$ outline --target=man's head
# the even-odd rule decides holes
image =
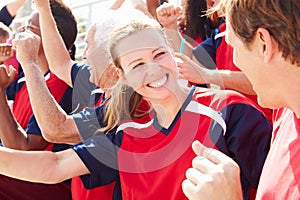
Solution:
[[[111,10],[103,14],[100,20],[93,24],[89,29],[87,33],[86,40],[87,45],[85,49],[83,54],[83,58],[88,60],[87,61],[92,68],[91,72],[90,81],[98,86],[103,89],[107,89],[110,88],[117,82],[118,78],[115,72],[114,67],[108,56],[107,49],[109,38],[110,33],[114,30],[117,25],[123,22],[124,17],[125,13],[122,11],[115,11]]]
[[[219,5],[222,5],[226,13],[227,27],[226,40],[234,49],[234,63],[244,72],[251,82],[258,96],[258,101],[260,105],[271,108],[286,107],[287,105],[284,92],[287,90],[285,82],[291,80],[292,70],[299,69],[300,65],[300,23],[300,2],[297,0],[286,1],[278,0],[221,0]]]
[[[77,29],[77,23],[74,16],[71,11],[69,7],[62,3],[62,1],[54,0],[50,0],[50,3],[51,11],[57,26],[59,32],[62,37],[66,47],[69,51],[71,49],[76,39],[77,34],[78,30]]]
[[[64,42],[67,49],[71,49],[75,41],[77,34],[77,23],[70,9],[64,4],[59,1],[55,0],[50,0],[50,5],[52,14],[54,18],[59,32]],[[34,33],[41,37],[41,34],[39,20],[39,13],[35,10],[30,16],[28,21],[25,25],[18,28],[18,31],[21,32],[27,30],[29,30]]]

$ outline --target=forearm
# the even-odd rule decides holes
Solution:
[[[124,0],[115,0],[115,1],[110,7],[110,9],[115,10],[119,9],[122,5],[124,2]]]
[[[47,141],[55,143],[67,143],[74,144],[80,142],[79,133],[72,117],[68,116],[65,112],[56,101],[51,94],[46,84],[42,73],[38,67],[33,63],[28,63],[25,65],[33,65],[24,67],[24,71],[26,76],[27,87],[30,98],[31,105],[37,121],[42,132],[43,136]]]
[[[24,151],[12,150],[4,147],[0,147],[0,174],[19,179],[26,181],[51,184],[58,183],[78,175],[84,174],[87,170],[79,165],[79,169],[76,164],[79,162],[73,163],[70,161],[74,160],[74,154],[71,149],[59,153],[55,153],[48,151]],[[71,165],[74,168],[70,168]]]
[[[27,0],[16,0],[8,4],[7,5],[7,9],[11,16],[15,16],[16,15],[18,11],[22,6],[25,2]]]
[[[193,48],[189,43],[189,42],[185,40],[177,29],[177,25],[175,30],[175,27],[171,28],[166,28],[167,37],[170,44],[173,50],[176,52],[185,54],[187,56],[192,59],[193,57]],[[195,58],[194,62],[195,60],[199,65],[199,63]]]
[[[42,36],[42,41],[45,54],[49,64],[50,70],[70,86],[72,86],[71,75],[71,68],[74,62],[70,58],[68,50],[67,50],[56,26],[55,21],[51,13],[50,7],[45,6],[39,10],[39,17]]]
[[[147,8],[150,14],[155,18],[157,18],[156,13],[156,8],[158,8],[160,4],[159,0],[146,0],[146,2]]]
[[[238,71],[220,70],[210,70],[208,69],[206,74],[207,82],[207,83],[212,84],[218,85],[218,86],[237,91],[245,94],[256,95],[252,87],[252,85],[248,79],[243,72]]]
[[[0,130],[0,137],[2,142],[4,146],[15,149],[19,149],[24,147],[28,142],[28,138],[25,132],[22,128],[17,122],[12,113],[8,105],[7,101],[6,96],[3,89],[0,89],[0,119],[1,123]]]

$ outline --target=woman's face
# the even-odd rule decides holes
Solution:
[[[122,39],[114,49],[114,51],[118,56],[122,70],[122,80],[128,85],[134,88],[134,90],[149,100],[165,100],[174,95],[174,92],[178,86],[177,81],[178,76],[177,67],[172,54],[162,35],[158,30],[146,29],[130,35],[126,38]]]

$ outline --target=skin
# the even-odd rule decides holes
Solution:
[[[5,89],[11,84],[14,79],[15,74],[15,70],[11,67],[9,68],[9,72],[7,72],[4,65],[2,65],[0,71],[0,103],[1,101],[0,110],[1,113],[0,118],[5,126],[0,126],[0,137],[4,146],[16,149],[27,150],[35,150],[44,149],[49,143],[40,136],[32,134],[27,134],[19,125],[16,121],[8,105],[6,100]],[[25,50],[21,51],[17,51],[20,63],[24,64],[34,59],[38,67],[36,68],[44,74],[48,69],[48,64],[45,57],[39,41],[38,41],[34,49],[30,48],[32,47],[30,43],[27,43],[28,47],[26,46]],[[30,18],[28,22],[28,29],[29,29],[37,34],[40,34],[39,27],[39,18],[37,13],[33,13]],[[25,54],[31,55],[31,56],[30,59],[21,52],[26,52]],[[34,58],[32,55],[35,55]]]
[[[81,141],[80,134],[72,116],[66,114],[52,97],[46,86],[41,73],[37,70],[30,70],[35,66],[27,65],[25,72],[27,78],[28,90],[33,110],[44,137],[50,142],[57,143],[64,143],[75,144]],[[50,70],[56,75],[70,86],[72,87],[71,74],[72,67],[75,62],[70,58],[69,54],[57,29],[52,15],[50,9],[48,0],[35,0],[35,3],[40,15],[40,25],[42,37],[42,42],[45,50],[45,54],[49,62]],[[107,78],[116,76],[114,71],[110,64],[104,55],[103,47],[97,44],[94,38],[96,27],[92,26],[89,30],[86,38],[87,46],[82,57],[87,60],[92,68],[91,72],[90,81],[103,89],[109,97],[109,91],[111,87],[116,80],[112,78]],[[46,116],[45,113],[49,113]]]
[[[300,82],[299,78],[300,74],[299,66],[292,64],[289,60],[282,57],[282,52],[278,49],[278,45],[268,30],[261,27],[258,28],[252,41],[248,48],[235,33],[232,28],[229,20],[226,36],[226,40],[234,49],[234,62],[247,76],[253,85],[253,87],[258,96],[258,101],[261,106],[275,109],[276,108],[286,107],[292,110],[299,119],[300,117],[300,111],[299,94],[300,90],[299,86]],[[239,170],[236,164],[231,159],[220,152],[213,152],[214,150],[205,148],[197,142],[194,142],[193,148],[196,155],[203,156],[202,150],[214,153],[207,153],[207,160],[200,165],[193,161],[193,167],[186,172],[186,179],[182,184],[183,191],[189,199],[234,199],[238,200],[242,199],[241,194],[241,187],[238,181],[239,178],[236,174]],[[289,83],[288,87],[282,83]],[[237,193],[237,197],[232,195]]]
[[[226,70],[211,70],[200,64],[193,54],[192,50],[193,50],[192,46],[185,40],[184,55],[178,57],[183,61],[177,63],[181,70],[179,72],[184,78],[192,82],[202,84],[208,83],[218,85],[223,87],[241,92],[246,94],[255,95],[254,91],[251,84],[246,76],[243,72],[239,72]],[[170,38],[171,45],[175,52],[179,52],[182,38],[179,32],[178,33],[177,19],[180,13],[180,9],[170,4],[166,3],[157,8],[157,18],[160,23],[167,29],[168,38]]]
[[[21,8],[26,1],[27,0],[16,0],[14,1],[13,1],[9,3],[6,5],[7,7],[8,12],[12,15],[10,16],[15,16],[20,8]]]
[[[243,200],[240,179],[240,171],[238,165],[230,158],[218,151],[217,150],[204,147],[199,141],[195,141],[192,145],[193,150],[197,156],[193,159],[192,164],[192,168],[189,168],[186,172],[186,179],[182,183],[182,188],[185,195],[191,200],[202,200],[209,199],[216,200],[220,199],[229,200]],[[221,190],[217,187],[215,187],[215,183],[221,184],[225,186],[231,185],[232,187],[230,189],[226,190],[219,192]],[[229,176],[232,179],[228,179]]]
[[[126,79],[126,74],[133,70],[134,66],[142,64],[147,65],[147,70],[138,74],[144,77],[140,80],[141,86],[136,90],[145,95],[155,94],[164,94],[159,98],[148,98],[152,103],[156,103],[163,106],[166,116],[165,118],[161,118],[162,110],[156,109],[158,116],[158,121],[166,127],[170,124],[164,124],[162,120],[170,117],[174,118],[176,114],[173,110],[179,109],[187,95],[188,89],[181,88],[177,83],[177,78],[176,65],[172,56],[169,51],[166,44],[162,39],[161,34],[156,31],[150,31],[146,33],[141,31],[131,36],[144,38],[144,45],[137,49],[131,46],[123,51],[119,51],[122,55],[120,58],[122,69],[119,69],[119,75],[126,80],[126,84],[132,85],[134,81]],[[24,180],[35,182],[52,183],[56,183],[72,177],[90,173],[75,152],[71,149],[65,150],[57,153],[43,151],[27,152],[12,150],[5,148],[0,148],[0,173],[9,176]],[[35,35],[24,33],[14,43],[17,48],[24,47],[22,44],[25,40],[31,43],[38,43]],[[147,84],[155,83],[160,79],[161,73],[164,76],[168,75],[168,79],[158,87],[153,88]],[[157,63],[157,70],[153,73],[148,70],[153,68],[147,64]],[[123,39],[124,44],[130,42],[131,37]],[[158,53],[158,50],[164,49],[162,54]],[[37,63],[30,62],[32,68]],[[165,59],[159,59],[161,55]],[[170,113],[168,108],[172,108]]]
[[[157,113],[158,119],[162,126],[167,127],[171,124],[182,104],[186,98],[188,93],[188,88],[184,87],[184,89],[177,84],[178,76],[177,67],[174,58],[165,42],[157,30],[142,30],[120,41],[116,48],[120,56],[120,62],[123,70],[119,69],[119,73],[122,79],[127,85],[131,86],[140,94],[149,101]],[[134,43],[131,41],[142,41]],[[143,40],[139,39],[143,36]]]

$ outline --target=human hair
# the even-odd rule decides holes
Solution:
[[[11,29],[10,31],[9,27],[7,27],[4,23],[0,22],[0,39],[6,38],[10,38],[11,34]]]
[[[300,0],[290,0],[286,1],[278,0],[222,0],[219,6],[220,9],[225,11],[227,19],[236,35],[241,39],[249,49],[258,28],[264,28],[269,31],[269,32],[277,44],[279,49],[282,53],[283,58],[300,67]]]
[[[73,14],[72,13],[70,8],[60,1],[54,0],[50,0],[50,4],[51,12],[53,16],[56,23],[56,25],[61,36],[67,49],[71,50],[74,43],[76,39],[78,30],[77,29],[77,23],[75,18]]]
[[[137,110],[143,99],[143,97],[139,94],[132,88],[119,80],[119,81],[113,90],[111,99],[108,104],[104,119],[106,126],[100,129],[100,131],[107,131],[111,130],[119,124],[123,120],[130,119],[142,116],[148,114],[148,110],[141,112],[141,110]],[[144,14],[138,14],[130,20],[122,24],[115,30],[111,33],[110,40],[108,45],[109,53],[110,57],[116,68],[123,72],[122,66],[120,65],[119,58],[120,55],[118,55],[114,52],[121,40],[122,40],[134,34],[143,30],[148,29],[156,30],[160,31],[167,44],[166,36],[164,31],[160,25],[156,20],[150,18]]]
[[[194,39],[196,39],[199,35],[204,40],[207,38],[206,31],[207,16],[205,16],[205,15],[207,8],[206,4],[206,0],[186,0],[185,9],[186,20],[186,24],[184,34]]]

